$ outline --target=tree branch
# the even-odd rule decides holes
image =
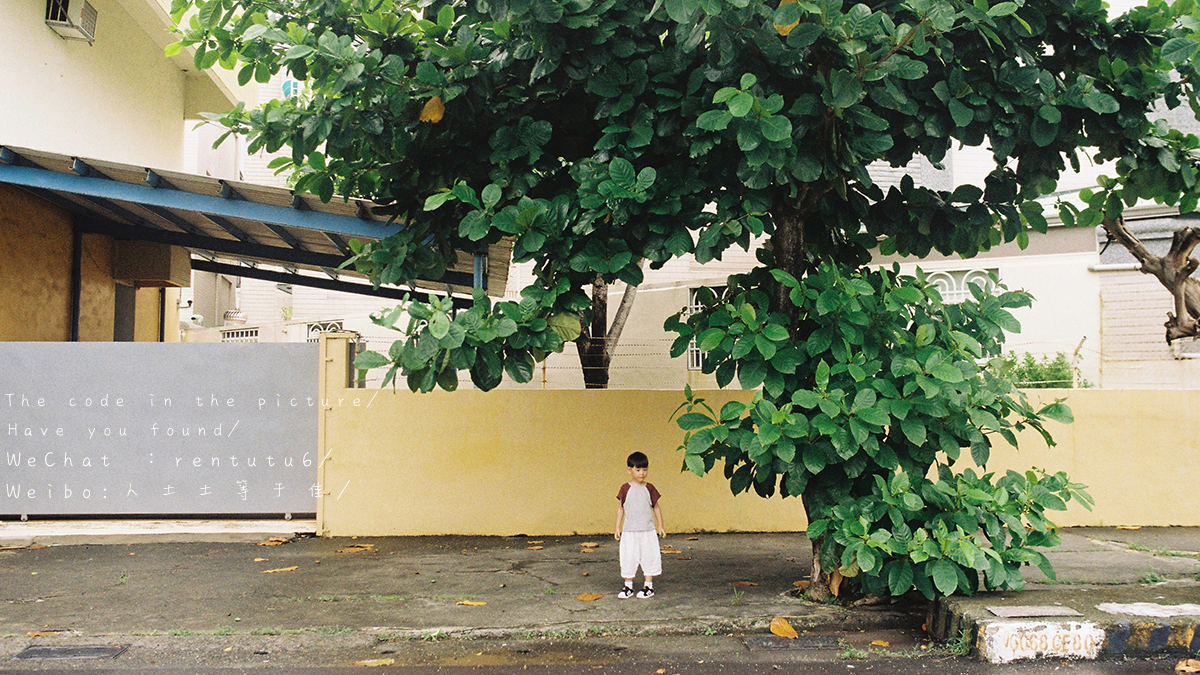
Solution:
[[[1195,247],[1200,244],[1200,228],[1194,227],[1180,229],[1174,233],[1171,248],[1165,257],[1156,256],[1126,228],[1123,219],[1105,217],[1101,224],[1108,236],[1126,248],[1140,263],[1142,272],[1156,277],[1164,287],[1170,291],[1174,300],[1174,312],[1168,314],[1168,319],[1165,323],[1167,343],[1186,337],[1200,337],[1200,282],[1191,276],[1200,266],[1200,262],[1190,256]]]
[[[605,360],[610,363],[617,344],[623,331],[624,326],[629,316],[638,287],[633,285],[626,285],[618,308],[606,335],[605,346]],[[644,259],[638,264],[644,271],[645,261]]]

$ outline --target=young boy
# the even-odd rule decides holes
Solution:
[[[645,599],[654,597],[653,578],[661,574],[661,556],[658,537],[666,537],[661,508],[658,503],[660,495],[653,485],[646,482],[648,459],[642,452],[633,452],[627,459],[627,465],[631,480],[620,488],[617,497],[619,501],[614,539],[620,542],[620,564],[624,585],[617,597],[624,599],[634,596],[633,581],[639,565],[644,576],[644,587],[636,593],[638,598]]]

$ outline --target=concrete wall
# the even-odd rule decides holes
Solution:
[[[0,85],[6,101],[0,108],[0,142],[9,145],[175,170],[182,164],[185,76],[175,64],[163,57],[162,49],[117,0],[90,0],[98,13],[95,44],[64,40],[44,24],[46,0],[8,0],[0,3]]]
[[[648,453],[651,465],[650,481],[661,489],[667,531],[795,531],[807,526],[799,500],[731,494],[721,472],[702,478],[680,471],[682,433],[669,418],[683,399],[680,391],[461,391],[414,395],[406,391],[346,389],[345,343],[323,339],[320,438],[322,498],[318,507],[318,531],[330,535],[516,534],[547,535],[610,533],[615,521],[614,493],[627,478],[623,459],[635,449]],[[1059,445],[1049,450],[1036,434],[1027,434],[1018,453],[1000,442],[988,470],[1043,468],[1052,472],[1066,470],[1074,481],[1088,484],[1098,506],[1090,513],[1077,507],[1051,516],[1060,525],[1200,525],[1194,489],[1200,481],[1200,445],[1190,427],[1200,403],[1200,392],[1081,390],[1041,390],[1031,394],[1048,400],[1065,395],[1078,421],[1071,426],[1053,425]],[[730,399],[749,400],[750,392],[718,391],[704,394],[715,408]]]

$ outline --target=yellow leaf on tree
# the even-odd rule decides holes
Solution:
[[[784,617],[775,617],[770,624],[770,630],[772,634],[789,639],[794,639],[798,637],[798,633]]]
[[[419,116],[419,121],[435,123],[439,122],[443,119],[445,108],[440,96],[434,96],[425,103]]]
[[[603,594],[581,594],[577,596],[577,600],[585,602],[591,602],[599,599],[603,597]]]
[[[844,578],[842,574],[839,570],[833,570],[829,576],[829,586],[834,597],[838,597],[840,592],[840,586],[843,579]]]
[[[870,644],[874,646],[881,647],[885,648],[890,647],[890,642],[883,640],[873,640]]]
[[[457,602],[456,605],[471,606],[485,606],[487,603],[484,601],[461,600]]]
[[[293,571],[298,569],[298,566],[290,566],[292,567],[281,568],[269,570],[265,570],[261,573],[268,574],[280,572]]]
[[[778,33],[782,36],[787,37],[794,28],[798,26],[799,22],[799,19],[785,26],[777,24],[773,24]],[[779,7],[796,2],[798,0],[781,0]]]

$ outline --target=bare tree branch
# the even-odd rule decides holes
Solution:
[[[1200,244],[1200,228],[1194,227],[1183,228],[1174,232],[1171,248],[1165,257],[1156,256],[1127,229],[1123,219],[1104,217],[1102,226],[1109,237],[1124,246],[1140,263],[1142,272],[1156,277],[1164,287],[1170,291],[1174,299],[1174,313],[1168,313],[1168,320],[1165,324],[1167,343],[1186,337],[1200,337],[1200,282],[1191,276],[1200,266],[1200,262],[1190,257],[1196,246]]]
[[[605,357],[606,363],[610,362],[631,310],[638,287],[633,285],[626,285],[618,308],[606,335]],[[644,258],[639,264],[644,272],[645,266]]]

